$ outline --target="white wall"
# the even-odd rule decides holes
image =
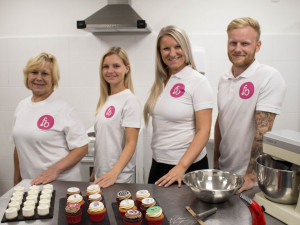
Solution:
[[[274,129],[284,128],[300,130],[300,16],[299,12],[300,4],[299,0],[254,0],[150,0],[131,0],[133,8],[144,18],[153,30],[151,34],[120,34],[95,36],[85,31],[76,29],[76,21],[85,19],[107,3],[103,0],[0,0],[0,147],[0,196],[12,186],[13,168],[13,145],[9,141],[14,110],[19,101],[31,93],[24,87],[22,70],[29,58],[38,52],[45,51],[54,54],[58,59],[61,71],[62,77],[58,91],[71,103],[77,108],[86,128],[92,127],[94,111],[99,97],[99,80],[98,69],[101,56],[108,47],[115,45],[125,48],[130,58],[133,72],[133,80],[137,96],[144,103],[153,80],[154,74],[154,53],[156,36],[162,26],[172,24],[177,25],[185,29],[189,36],[194,47],[200,46],[206,49],[206,74],[216,93],[218,78],[230,65],[227,58],[226,49],[226,26],[234,18],[244,16],[250,16],[259,20],[262,28],[262,47],[260,52],[257,56],[260,62],[269,64],[280,70],[288,84],[288,89],[281,115],[276,118]],[[144,132],[143,143],[138,146],[145,146],[138,149],[141,156],[143,151],[149,151],[150,134]],[[147,166],[151,164],[148,158],[143,163]],[[214,115],[214,120],[218,111],[215,106]]]

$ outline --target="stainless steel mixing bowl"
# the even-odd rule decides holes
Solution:
[[[188,186],[189,186],[196,196],[196,197],[205,202],[212,203],[218,203],[223,202],[227,200],[243,185],[244,181],[243,177],[239,175],[229,172],[219,170],[211,169],[205,170],[199,170],[190,172],[184,175],[183,182]]]
[[[294,204],[298,201],[300,182],[300,166],[284,161],[275,160],[271,156],[267,154],[263,154],[256,158],[255,168],[257,175],[258,183],[261,190],[264,193],[265,197],[272,201],[279,203],[288,204]]]

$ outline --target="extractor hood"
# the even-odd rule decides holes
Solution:
[[[141,18],[134,10],[131,6],[129,0],[108,0],[108,4],[84,20],[80,21],[77,21],[77,29],[83,29],[90,32],[95,33],[109,33],[122,32],[126,33],[131,32],[146,33],[150,33],[151,31],[150,27],[147,25],[146,21]]]

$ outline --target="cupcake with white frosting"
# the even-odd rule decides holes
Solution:
[[[22,204],[23,197],[19,196],[12,196],[10,200],[11,202],[14,201],[19,202],[19,204]]]
[[[102,192],[98,184],[91,184],[93,185],[89,185],[87,188],[86,193],[87,198],[89,198],[89,195],[96,194],[101,194]]]
[[[23,204],[23,206],[31,206],[35,207],[36,204],[34,200],[26,200]]]
[[[21,210],[20,209],[20,203],[17,201],[12,201],[8,204],[9,208],[13,207],[17,208],[17,211]]]
[[[44,204],[49,206],[50,208],[51,201],[48,199],[40,199],[39,204],[40,205]]]
[[[104,220],[106,209],[103,203],[99,201],[93,201],[95,202],[91,202],[87,211],[89,215],[91,221],[95,222],[99,222]]]
[[[137,207],[139,208],[141,204],[143,199],[146,198],[147,198],[151,197],[149,191],[147,190],[140,190],[136,192],[136,199]]]
[[[30,218],[34,216],[34,211],[35,207],[28,205],[26,207],[25,205],[22,209],[22,213],[23,217],[28,218]]]
[[[69,196],[67,199],[67,204],[72,203],[79,203],[81,206],[81,211],[83,208],[83,204],[84,206],[85,201],[84,201],[82,196],[78,194],[76,194]]]
[[[69,197],[69,196],[74,194],[78,194],[82,195],[82,194],[79,188],[77,187],[71,187],[67,189],[67,197]]]
[[[9,208],[5,210],[5,218],[8,220],[13,220],[17,218],[18,216],[17,208],[13,207],[9,207]]]
[[[49,205],[45,204],[40,204],[37,208],[37,212],[39,216],[45,216],[49,215],[50,210],[48,209],[50,208]]]
[[[38,191],[39,194],[40,191],[40,187],[36,185],[33,185],[29,187],[29,191],[34,190]]]
[[[21,186],[15,186],[14,189],[14,191],[19,191],[24,192],[25,188]]]
[[[43,190],[47,189],[52,191],[53,193],[53,185],[51,184],[47,184],[43,185]]]
[[[40,200],[43,199],[47,199],[51,200],[51,195],[49,194],[41,194],[40,196]]]
[[[132,209],[137,209],[137,207],[135,205],[133,200],[131,199],[126,199],[121,201],[119,206],[119,210],[121,217],[122,218],[123,218],[127,210]]]
[[[103,201],[103,199],[101,194],[96,193],[96,194],[89,195],[88,201],[89,205],[91,202],[97,201],[101,201],[103,203],[102,199]]]
[[[36,205],[37,203],[38,196],[36,195],[29,195],[26,197],[26,201],[29,200],[33,200],[35,203]]]

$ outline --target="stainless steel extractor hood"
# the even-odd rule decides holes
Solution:
[[[85,30],[93,33],[122,32],[127,33],[125,32],[151,33],[151,28],[147,25],[146,21],[141,18],[134,10],[131,6],[129,0],[108,0],[108,5],[99,10],[89,17],[81,21],[77,21],[77,28]]]

